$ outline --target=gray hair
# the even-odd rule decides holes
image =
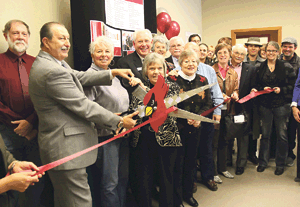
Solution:
[[[59,25],[65,27],[64,25],[58,22],[47,22],[49,23],[45,23],[42,27],[40,31],[40,47],[42,48],[44,46],[43,42],[43,38],[45,37],[49,39],[50,40],[52,40],[53,34],[51,27],[54,25]]]
[[[27,29],[29,36],[30,34],[30,30],[28,25],[23,21],[15,19],[16,20],[11,20],[6,23],[4,27],[3,34],[7,34],[11,28],[12,23],[20,23],[24,25]]]
[[[109,38],[105,36],[98,36],[94,41],[90,43],[89,48],[89,50],[90,54],[94,54],[95,50],[95,46],[98,45],[103,45],[107,47],[108,47],[112,54],[113,57],[114,55],[114,47],[113,43],[110,38]]]
[[[165,63],[165,60],[163,56],[157,53],[149,53],[145,58],[143,63],[142,70],[142,75],[144,79],[145,80],[147,81],[148,80],[147,73],[148,67],[152,64],[161,64],[163,65],[164,75],[162,76],[166,77],[166,73],[167,67]]]
[[[184,46],[184,42],[182,38],[178,36],[174,36],[176,37],[172,37],[170,40],[170,44],[171,46],[171,42],[178,40],[182,42],[182,46]]]
[[[240,48],[244,49],[245,54],[247,54],[247,48],[244,48],[246,47],[242,44],[237,44],[232,47],[232,51],[233,53],[235,49],[239,49]]]
[[[274,41],[269,41],[271,42],[268,42],[265,48],[265,51],[267,51],[267,47],[270,45],[275,47],[279,53],[280,49],[280,47],[278,43]]]
[[[194,50],[189,49],[185,50],[180,54],[180,55],[178,59],[178,62],[181,67],[183,60],[189,57],[195,57],[197,62],[197,65],[199,65],[200,61],[198,56],[196,52]]]
[[[145,29],[141,30],[136,30],[133,34],[133,40],[135,43],[136,37],[138,34],[143,32],[147,34],[146,35],[150,38],[151,42],[153,38],[152,39],[152,35],[150,31],[151,30]]]
[[[170,50],[169,49],[169,42],[165,36],[161,35],[156,35],[153,40],[153,45],[152,43],[151,51],[154,52],[155,50],[155,43],[158,42],[159,42],[166,45],[166,51]]]

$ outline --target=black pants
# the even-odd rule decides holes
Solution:
[[[298,126],[297,135],[297,140],[298,138],[297,143],[297,178],[300,178],[300,129],[299,131],[300,127],[300,123],[297,122],[297,128]],[[300,108],[298,105],[298,109],[300,110]]]
[[[212,148],[212,144],[215,130],[214,128],[214,124],[205,122],[201,122],[200,135],[201,133],[198,149],[198,154],[200,162],[201,176],[203,181],[213,180],[214,172],[213,155]]]
[[[272,127],[273,121],[274,119],[276,129],[277,141],[276,154],[275,161],[277,167],[284,167],[286,160],[288,152],[288,142],[287,127],[289,119],[291,113],[290,111],[291,109],[289,104],[284,104],[286,105],[275,108],[267,108],[260,105],[260,110],[262,121],[262,138],[260,143],[259,162],[259,166],[267,167],[269,159],[270,151],[270,138]]]
[[[140,136],[137,146],[130,149],[130,171],[129,176],[131,189],[136,201],[137,205],[140,207],[152,207],[152,194],[153,180],[155,168],[157,168],[157,172],[159,173],[159,182],[160,196],[159,207],[173,207],[176,201],[175,199],[179,197],[178,193],[174,187],[174,183],[179,180],[174,172],[176,167],[177,162],[176,162],[178,147],[161,147],[157,142],[154,133],[150,132],[146,129],[148,126],[142,128],[142,133]]]
[[[214,167],[215,175],[218,175],[218,171],[221,172],[227,171],[227,155],[228,141],[226,140],[225,139],[224,129],[225,125],[225,121],[224,117],[227,112],[223,110],[222,111],[222,117],[220,121],[219,129],[215,129],[215,131],[213,141],[213,151]]]
[[[189,198],[193,196],[193,192],[194,174],[196,165],[196,161],[198,149],[198,147],[200,139],[200,129],[192,126],[189,126],[185,127],[179,131],[183,146],[184,151],[183,152],[183,161],[182,186],[183,198]]]

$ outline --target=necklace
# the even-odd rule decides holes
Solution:
[[[268,66],[271,72],[273,72],[275,68],[275,65],[272,65],[272,66],[268,64]]]

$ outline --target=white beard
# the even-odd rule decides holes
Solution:
[[[17,40],[14,42],[12,42],[9,36],[10,35],[7,35],[8,41],[7,39],[9,47],[18,52],[19,53],[25,52],[27,50],[28,46],[28,44],[26,44],[24,40]]]

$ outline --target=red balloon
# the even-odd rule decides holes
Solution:
[[[165,34],[168,40],[170,40],[172,37],[177,36],[178,36],[178,35],[180,32],[180,28],[179,24],[175,21],[171,21],[169,30],[167,30]]]
[[[157,29],[162,33],[164,33],[169,29],[170,25],[171,19],[170,15],[165,12],[162,12],[157,15]]]

